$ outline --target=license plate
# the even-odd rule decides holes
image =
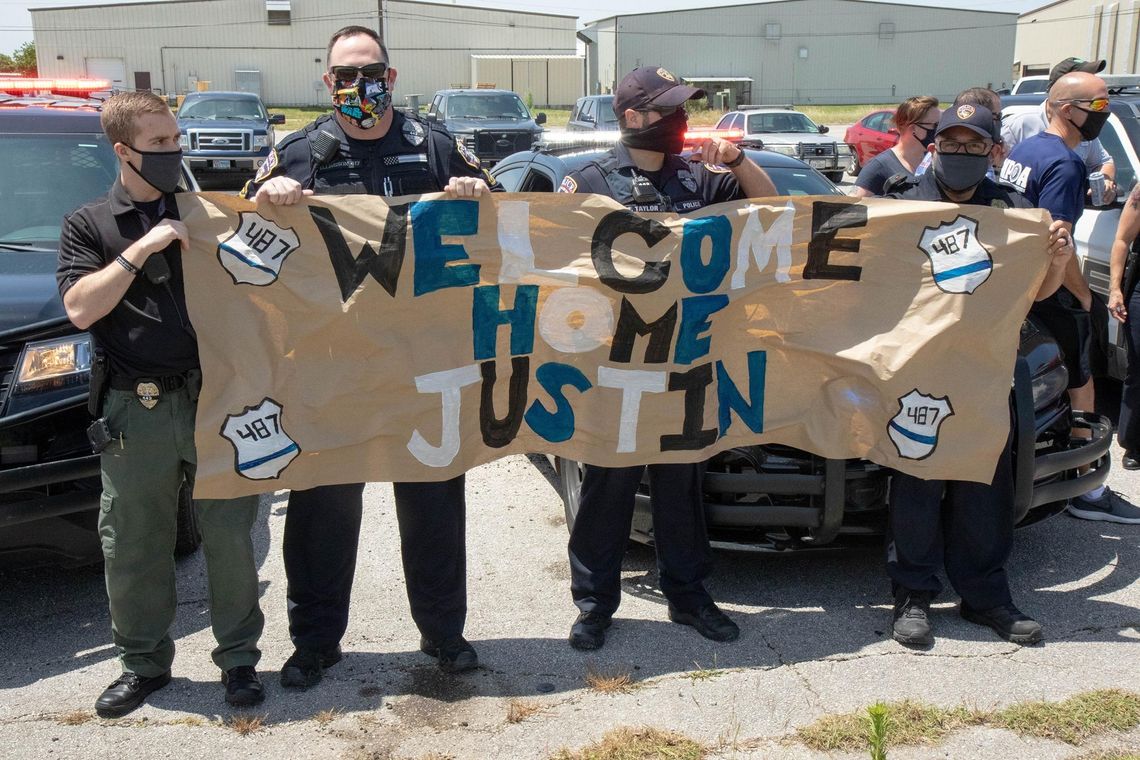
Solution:
[[[213,160],[213,168],[218,169],[230,169],[232,166],[232,160]]]
[[[832,163],[831,159],[825,158],[809,158],[809,165],[813,167],[830,167]]]

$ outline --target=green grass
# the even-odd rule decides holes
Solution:
[[[1092,735],[1108,730],[1124,731],[1140,724],[1140,696],[1123,690],[1109,689],[1078,694],[1059,703],[1035,702],[1013,705],[997,712],[992,720],[993,724],[1027,735],[1059,740],[1072,745],[1079,744]]]

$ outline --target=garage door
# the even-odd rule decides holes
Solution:
[[[115,58],[87,58],[86,63],[88,77],[96,79],[105,79],[111,81],[111,89],[126,89],[125,63],[123,59]]]

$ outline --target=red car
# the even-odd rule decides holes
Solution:
[[[843,139],[850,147],[854,157],[852,175],[857,175],[863,166],[876,155],[894,146],[899,141],[899,135],[893,124],[894,110],[879,110],[869,114],[848,128]]]

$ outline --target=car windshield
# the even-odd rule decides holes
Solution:
[[[0,161],[6,181],[0,182],[0,254],[12,250],[45,248],[55,253],[63,216],[84,204],[106,194],[116,176],[118,165],[111,146],[102,134],[20,134],[0,133]]]
[[[448,118],[485,119],[507,119],[516,120],[532,118],[526,106],[518,95],[499,93],[495,94],[452,95],[447,101],[446,114]]]
[[[261,101],[245,98],[238,99],[213,98],[194,100],[184,103],[178,114],[178,118],[216,120],[267,120],[267,115]]]
[[[616,115],[613,110],[613,97],[607,97],[597,101],[595,107],[595,116],[597,126],[602,129],[618,130],[618,120]]]
[[[842,191],[817,172],[807,167],[766,167],[765,171],[775,186],[778,194],[786,196],[819,195],[843,195]]]
[[[1041,79],[1037,80],[1027,80],[1018,84],[1016,94],[1033,94],[1046,92],[1048,88],[1048,79]]]
[[[749,114],[747,120],[747,133],[818,133],[818,126],[802,113],[792,112]]]

